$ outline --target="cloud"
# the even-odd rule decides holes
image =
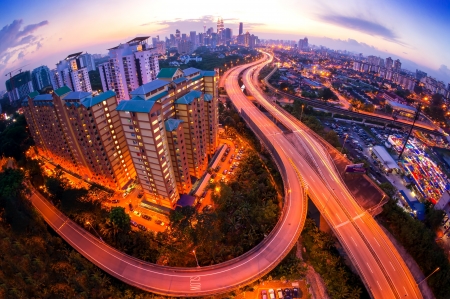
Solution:
[[[44,26],[48,25],[48,21],[45,20],[39,23],[27,25],[21,30],[23,24],[23,20],[14,20],[12,23],[5,26],[0,30],[0,70],[5,68],[8,62],[17,55],[17,59],[23,59],[30,51],[32,46],[36,46],[36,50],[42,47],[41,41],[44,40],[33,34],[35,31]]]
[[[330,13],[328,14],[318,14],[317,16],[320,20],[320,21],[357,31],[373,36],[377,36],[381,37],[386,40],[392,42],[405,46],[408,45],[401,41],[395,32],[379,23],[371,21],[361,18],[344,16],[338,14]]]

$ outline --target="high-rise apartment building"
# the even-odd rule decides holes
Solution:
[[[397,59],[396,61],[395,59],[393,66],[394,70],[399,71],[401,70],[401,63],[399,59]]]
[[[92,90],[88,73],[87,67],[84,63],[84,60],[80,57],[83,52],[79,52],[70,55],[61,61],[56,64],[56,70],[54,73],[55,77],[54,79],[56,84],[59,89],[64,86],[68,86],[71,90],[75,91],[79,91],[92,92]]]
[[[243,35],[243,24],[241,21],[239,24],[239,35]]]
[[[116,94],[111,90],[93,98],[90,92],[73,92],[66,86],[58,89],[52,94],[39,95],[35,92],[30,94],[28,99],[22,103],[26,119],[40,155],[85,178],[112,189],[118,189],[128,184],[136,175],[130,155],[116,108],[117,104]]]
[[[149,37],[137,37],[125,43],[110,49],[109,50],[109,61],[99,65],[99,69],[102,86],[104,91],[111,90],[115,91],[119,101],[124,100],[129,100],[131,91],[136,89],[143,84],[150,82],[155,79],[159,71],[158,52],[163,50],[158,50],[153,48],[148,45],[147,41]]]
[[[386,69],[392,69],[393,65],[393,59],[390,57],[389,57],[384,60],[386,61],[385,64]]]
[[[13,76],[5,82],[6,88],[10,102],[12,102],[24,99],[29,93],[34,91],[30,71],[26,71],[20,73]]]
[[[194,51],[197,47],[196,31],[190,31],[190,35],[189,38],[193,46]]]
[[[87,53],[79,55],[79,59],[83,62],[83,65],[87,68],[87,72],[96,70],[94,59],[93,55]]]
[[[41,66],[39,67],[34,69],[31,74],[32,78],[33,89],[37,91],[41,90],[45,88],[50,87],[53,89],[56,89],[56,84],[54,83],[52,74],[50,70],[47,66]]]
[[[121,189],[129,184],[132,179],[137,178],[143,189],[147,206],[156,210],[162,207],[174,209],[180,194],[188,193],[192,187],[191,177],[201,177],[207,168],[208,160],[213,156],[218,144],[217,130],[218,124],[218,76],[216,71],[204,71],[193,68],[182,70],[174,68],[160,70],[157,79],[142,85],[129,94],[133,99],[119,102],[115,92],[110,90],[94,97],[88,92],[73,92],[67,86],[57,89],[53,94],[39,95],[35,92],[29,94],[28,100],[23,101],[24,113],[39,154],[85,178],[113,189]]]
[[[309,46],[308,42],[308,38],[306,36],[304,39],[300,39],[298,43],[298,46],[299,50],[307,50]]]
[[[178,46],[177,49],[179,54],[185,54],[189,55],[190,54],[193,52],[193,45],[191,41],[190,40],[182,39],[178,42]]]

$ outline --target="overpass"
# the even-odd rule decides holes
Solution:
[[[56,233],[82,255],[104,271],[124,282],[144,290],[163,295],[182,297],[204,296],[227,292],[244,286],[258,279],[268,273],[286,256],[296,243],[305,222],[307,210],[307,198],[300,174],[280,144],[272,143],[270,137],[281,133],[279,128],[265,116],[264,124],[253,122],[253,109],[249,109],[246,120],[270,152],[280,171],[285,189],[284,203],[279,220],[274,228],[262,242],[241,256],[223,263],[211,266],[186,268],[167,267],[146,262],[125,254],[110,246],[91,234],[71,220],[61,212],[36,190],[31,187],[32,191],[31,201],[34,206]],[[230,70],[227,74],[234,78],[233,84],[238,90],[237,76],[247,67],[243,65]],[[237,97],[241,102],[248,101],[241,91]]]
[[[326,150],[322,146],[306,129],[291,120],[271,105],[257,89],[257,83],[251,79],[251,74],[254,70],[256,75],[267,62],[245,70],[243,77],[244,83],[257,102],[278,119],[283,119],[283,124],[288,124],[292,134],[275,133],[265,129],[274,125],[259,109],[248,100],[238,95],[243,94],[237,85],[232,83],[238,78],[226,79],[226,88],[231,100],[245,120],[250,119],[267,137],[272,144],[280,146],[292,163],[304,182],[308,194],[340,241],[373,298],[423,298],[415,281],[406,265],[393,245],[385,234],[369,213],[360,207],[346,187]]]
[[[272,71],[269,75],[264,78],[264,82],[268,89],[278,94],[290,99],[294,100],[301,101],[313,107],[331,112],[333,116],[336,114],[345,115],[351,117],[362,119],[363,123],[368,120],[373,121],[384,124],[384,126],[391,125],[406,129],[410,129],[412,125],[412,122],[407,120],[395,120],[391,117],[373,114],[371,113],[365,113],[352,111],[335,106],[329,103],[324,103],[323,101],[306,98],[293,95],[282,91],[272,86],[268,81],[273,73]],[[445,136],[446,134],[442,133],[432,125],[428,125],[421,123],[416,122],[414,129],[420,131],[424,133],[432,134],[436,136]]]

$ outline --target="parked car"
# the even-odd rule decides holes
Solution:
[[[299,298],[299,289],[296,287],[294,287],[293,290],[293,298]]]
[[[134,210],[133,213],[137,216],[141,216],[141,214],[138,210]]]
[[[129,207],[130,211],[133,211],[133,207],[131,203],[129,203]]]
[[[262,299],[268,299],[267,296],[267,291],[266,290],[262,290],[261,293],[261,295]]]
[[[140,230],[145,231],[148,229],[143,225],[141,224],[137,224],[137,226]]]
[[[277,290],[277,294],[279,299],[283,299],[284,298],[283,293],[281,288],[278,288]]]
[[[269,298],[272,299],[276,299],[274,290],[273,289],[269,289],[268,292],[269,294]]]
[[[223,172],[223,175],[225,175],[229,172],[228,171],[226,168]]]
[[[158,219],[154,221],[156,222],[155,223],[159,225],[164,226],[164,222]]]
[[[110,201],[112,202],[111,203],[115,204],[119,203],[119,200],[118,199],[114,199]]]
[[[135,227],[137,227],[138,226],[137,222],[136,222],[132,220],[130,220],[130,224]]]
[[[143,214],[141,217],[146,220],[150,221],[152,218],[150,216]]]
[[[203,212],[208,212],[212,210],[212,205],[208,205],[203,208]]]
[[[139,193],[137,197],[140,198],[142,198],[144,194],[143,193]]]

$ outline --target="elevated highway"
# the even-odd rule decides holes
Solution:
[[[368,212],[361,208],[347,189],[327,152],[304,127],[300,126],[275,108],[256,88],[257,83],[251,79],[251,73],[255,70],[254,79],[259,71],[269,60],[255,67],[248,68],[244,73],[243,79],[247,89],[253,96],[257,102],[290,129],[294,135],[295,143],[284,134],[280,133],[265,135],[274,146],[280,147],[293,164],[307,187],[307,192],[331,227],[345,249],[362,278],[373,298],[423,298],[409,270],[390,241]],[[237,73],[231,73],[225,83],[227,92],[235,106],[245,119],[249,119],[259,128],[263,129],[272,126],[269,119],[254,105],[247,99],[242,98],[242,92],[237,83]]]
[[[247,118],[250,126],[256,128],[256,133],[271,153],[279,169],[283,179],[285,191],[284,204],[280,218],[274,229],[263,241],[250,251],[239,257],[223,263],[211,266],[186,268],[169,267],[148,263],[125,254],[104,243],[71,220],[56,208],[36,190],[32,188],[31,201],[36,209],[56,232],[76,250],[86,258],[106,272],[120,280],[143,290],[164,295],[182,297],[204,296],[227,292],[245,285],[260,278],[274,268],[289,252],[295,244],[302,230],[306,216],[307,208],[307,199],[297,170],[280,143],[273,143],[266,136],[282,136],[279,129],[265,116],[254,123],[253,117]],[[234,77],[243,71],[246,66],[240,66],[227,73]],[[241,93],[236,95],[235,100],[246,104],[246,97]],[[250,116],[257,111],[251,108],[248,112]]]

